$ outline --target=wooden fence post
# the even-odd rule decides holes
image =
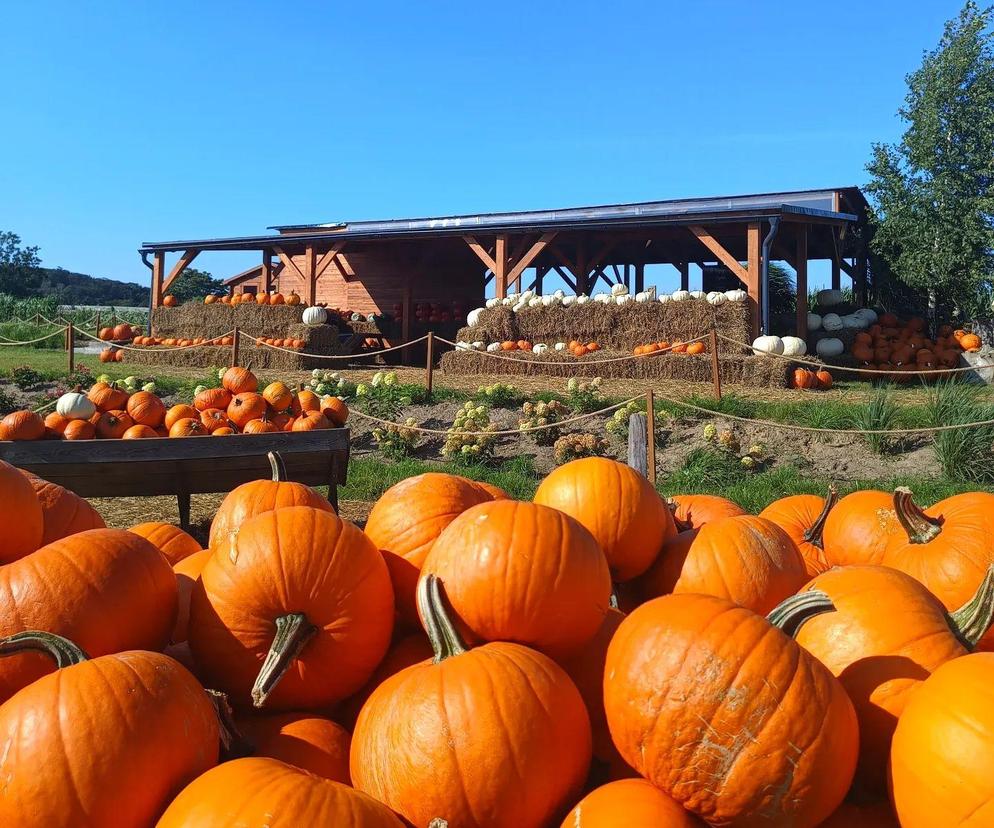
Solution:
[[[231,367],[237,366],[239,361],[239,350],[240,336],[237,324],[234,328],[233,333],[231,351]]]
[[[627,464],[645,477],[649,478],[649,468],[648,445],[649,445],[647,415],[640,413],[633,413],[629,419],[628,448]]]
[[[646,419],[647,441],[647,478],[654,485],[656,481],[655,435],[654,391],[650,388],[647,392],[647,408]]]
[[[74,328],[71,322],[66,326],[66,346],[68,366],[68,373],[71,375],[74,369]]]
[[[100,329],[101,325],[100,326],[101,316],[100,311],[98,310],[95,317],[95,328],[98,333]]]
[[[433,387],[433,373],[434,351],[434,336],[432,331],[429,331],[427,337],[426,381],[427,396],[431,398]]]
[[[714,396],[718,402],[722,399],[719,356],[718,351],[718,339],[716,329],[712,327],[710,335],[711,359],[713,380]]]

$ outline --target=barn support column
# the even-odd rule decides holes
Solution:
[[[153,309],[162,306],[163,291],[162,288],[163,284],[165,264],[165,252],[155,252],[153,257],[151,294]]]
[[[269,248],[263,248],[262,255],[261,280],[263,292],[268,294],[273,292],[273,275],[272,252]]]
[[[868,264],[866,251],[862,248],[858,254],[855,261],[855,270],[854,283],[855,297],[857,306],[861,308],[867,306],[868,299],[867,292],[867,276]]]
[[[644,281],[645,265],[642,261],[635,263],[635,272],[634,289],[637,294],[645,290]]]
[[[517,250],[510,256],[508,252],[508,234],[497,234],[493,257],[473,236],[464,236],[464,240],[494,277],[495,285],[495,296],[501,299],[506,298],[508,286],[520,281],[524,270],[531,265],[538,256],[551,242],[556,236],[555,231],[541,235],[525,252],[520,252],[526,242],[522,239]]]
[[[757,222],[748,224],[747,231],[747,273],[747,289],[751,314],[751,332],[754,339],[758,337],[760,329],[761,289],[761,272],[762,268],[761,255],[761,224]]]
[[[402,342],[406,343],[410,341],[411,337],[412,298],[412,288],[409,277],[404,286],[402,301]],[[410,348],[405,348],[402,352],[402,361],[404,365],[409,365],[411,361]]]
[[[807,339],[808,329],[807,323],[808,305],[808,250],[807,225],[802,224],[797,229],[796,252],[794,266],[796,273],[796,335],[803,339]]]
[[[153,307],[161,306],[162,300],[168,293],[170,288],[176,280],[198,255],[200,251],[196,249],[189,249],[184,251],[179,259],[167,276],[163,276],[165,268],[165,254],[157,252],[154,257],[153,264]]]
[[[689,290],[689,262],[682,262],[678,264],[678,268],[680,275],[680,289],[685,291]]]

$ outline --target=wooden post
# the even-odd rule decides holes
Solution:
[[[656,480],[655,437],[654,391],[650,388],[647,392],[647,410],[646,417],[647,439],[647,462],[648,480],[654,485]]]
[[[434,351],[434,335],[432,331],[429,331],[427,337],[426,381],[427,396],[431,398],[433,387],[433,373]]]
[[[152,280],[151,290],[152,308],[159,308],[162,304],[162,289],[165,272],[165,252],[156,252],[153,257]]]
[[[808,332],[807,320],[808,308],[808,253],[807,226],[802,224],[798,229],[795,264],[796,274],[796,335],[802,339],[806,339]]]
[[[649,475],[648,432],[647,415],[640,413],[630,415],[629,422],[628,445],[628,457],[627,462],[629,466],[648,479]]]
[[[751,316],[751,331],[753,340],[758,337],[760,329],[761,301],[761,224],[757,222],[748,224],[747,233],[747,247],[748,255],[747,272],[748,276],[747,287]]]
[[[494,261],[496,268],[494,272],[495,282],[495,296],[501,299],[506,298],[508,285],[507,282],[507,269],[508,262],[507,243],[508,239],[506,234],[501,234],[496,237]]]
[[[680,290],[689,290],[689,262],[681,262],[678,266],[680,274]]]
[[[68,368],[68,373],[72,374],[74,367],[74,359],[75,355],[74,350],[74,328],[71,322],[66,326],[66,345]]]
[[[101,315],[99,309],[96,313],[95,322],[95,331],[99,332],[101,325],[100,326],[101,319]]]
[[[272,262],[272,252],[269,248],[265,248],[262,253],[261,279],[262,289],[267,294],[272,292],[273,271]]]
[[[719,342],[716,330],[713,326],[710,335],[710,342],[712,373],[715,400],[721,401],[722,397],[720,374],[719,350]]]
[[[307,280],[308,296],[308,302],[311,307],[317,304],[316,294],[317,270],[316,250],[313,244],[308,244],[305,249],[305,272]]]
[[[636,293],[642,292],[645,290],[644,283],[644,274],[645,264],[641,261],[636,263],[635,268],[635,284],[634,289]]]
[[[838,291],[841,287],[841,268],[839,259],[833,256],[831,263],[831,288]]]
[[[240,335],[238,326],[236,325],[233,330],[233,334],[231,350],[231,367],[234,367],[238,365],[239,359]]]

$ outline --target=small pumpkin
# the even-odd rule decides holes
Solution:
[[[229,420],[242,430],[249,421],[260,418],[268,412],[268,406],[264,398],[255,392],[248,391],[235,394],[227,408],[227,415]]]
[[[319,411],[312,411],[304,414],[294,420],[291,430],[296,432],[299,431],[304,431],[328,429],[332,427],[331,422]]]
[[[686,810],[659,789],[643,779],[621,779],[596,788],[585,796],[570,813],[562,824],[561,828],[617,828],[620,818],[631,828],[704,828],[704,823]]]
[[[127,412],[118,410],[119,411],[108,411],[101,413],[95,425],[97,437],[101,439],[121,439],[125,433],[135,423]]]
[[[262,394],[263,397],[275,411],[284,411],[291,406],[293,398],[293,393],[283,382],[275,382],[268,385],[264,390]]]
[[[245,393],[258,391],[258,381],[254,374],[249,369],[233,366],[226,371],[222,377],[222,386],[234,396]]]
[[[838,493],[835,485],[830,485],[827,497],[823,498],[816,495],[797,495],[785,497],[775,501],[759,513],[759,517],[772,521],[787,533],[796,545],[804,561],[806,571],[809,576],[813,577],[831,568],[824,552],[823,531],[830,512],[838,501]]]
[[[264,416],[260,418],[251,420],[245,424],[241,433],[250,434],[275,433],[281,430],[277,426],[270,421],[268,417]]]
[[[171,295],[166,295],[163,299],[163,305],[166,307],[174,307],[178,305],[178,301],[175,296]]]
[[[63,433],[66,427],[71,421],[55,411],[46,415],[43,421],[45,429],[45,439],[62,439]]]
[[[98,382],[91,387],[87,395],[98,411],[122,410],[126,408],[128,400],[127,392],[105,382]]]
[[[159,397],[149,392],[139,391],[132,395],[128,400],[126,410],[134,423],[154,428],[163,424],[167,409]]]
[[[269,715],[248,715],[237,719],[238,730],[252,746],[252,755],[274,759],[323,778],[347,785],[351,784],[349,773],[349,751],[351,736],[342,726],[326,718],[309,714],[286,713]]]
[[[209,433],[199,418],[190,417],[177,420],[169,429],[168,436],[171,438],[196,437],[207,436]]]
[[[96,408],[94,404],[86,395],[76,392],[68,392],[60,397],[56,405],[56,412],[68,420],[78,419],[86,420],[93,416]]]
[[[747,514],[745,510],[734,502],[726,498],[713,495],[699,494],[697,495],[676,495],[667,499],[666,503],[672,514],[677,530],[681,532],[691,529],[700,528],[707,523],[726,517],[733,517]]]
[[[62,433],[63,439],[70,440],[84,440],[95,439],[96,435],[95,427],[91,422],[83,420],[73,420],[68,423]]]
[[[187,557],[201,551],[201,544],[182,529],[172,524],[161,522],[145,522],[132,527],[129,531],[146,539],[161,552],[172,566]]]
[[[337,397],[329,396],[321,399],[321,413],[324,414],[334,427],[341,428],[346,424],[349,414],[349,409],[345,402]]]
[[[22,410],[13,412],[0,419],[0,439],[15,441],[30,441],[42,439],[45,435],[45,425],[43,419],[33,411]]]
[[[210,409],[227,409],[232,399],[232,393],[226,388],[210,388],[202,391],[195,395],[194,400],[194,407],[198,411],[202,412]]]
[[[165,415],[163,424],[167,430],[171,429],[174,424],[182,419],[199,418],[199,412],[193,406],[182,404],[170,407]]]
[[[199,419],[208,433],[215,434],[219,429],[230,428],[231,423],[228,418],[226,410],[216,409],[206,409],[200,412]]]

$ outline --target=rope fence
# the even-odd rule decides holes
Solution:
[[[676,345],[671,345],[666,348],[661,348],[651,353],[640,355],[628,354],[617,357],[611,357],[596,359],[583,359],[582,363],[571,361],[552,362],[544,360],[539,363],[543,366],[574,366],[578,364],[590,365],[614,363],[632,360],[638,360],[650,358],[656,355],[673,351]],[[497,359],[522,362],[519,358],[496,352],[473,350],[473,352]],[[679,347],[684,347],[710,338],[710,333],[680,343]],[[455,347],[456,343],[436,335],[435,340]]]

